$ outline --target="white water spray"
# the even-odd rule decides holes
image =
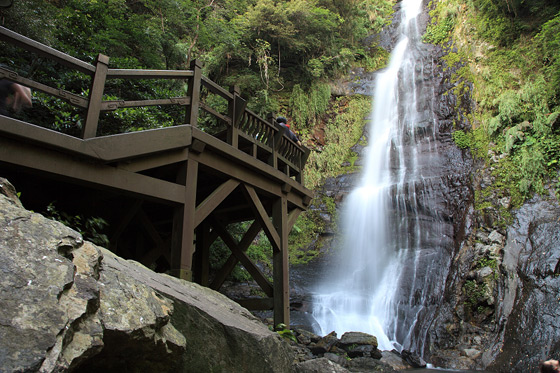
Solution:
[[[420,12],[422,0],[403,0],[402,5],[399,40],[392,53],[389,66],[377,76],[373,112],[368,133],[368,145],[363,173],[359,186],[348,195],[341,218],[341,230],[344,236],[343,246],[335,267],[331,270],[328,277],[315,291],[313,316],[320,326],[319,334],[324,335],[334,330],[339,336],[346,331],[360,331],[376,335],[380,350],[399,349],[410,340],[410,335],[425,298],[429,295],[430,285],[424,283],[426,276],[433,268],[420,257],[433,255],[433,251],[423,249],[422,243],[439,235],[437,224],[429,223],[431,232],[425,230],[425,220],[418,215],[419,206],[417,194],[430,194],[422,189],[426,182],[419,154],[432,147],[434,120],[429,108],[429,98],[418,99],[417,95],[431,96],[422,91],[426,87],[418,87],[423,66],[417,63],[420,40],[416,19]],[[422,162],[427,163],[425,154]]]

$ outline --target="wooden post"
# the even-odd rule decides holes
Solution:
[[[274,202],[272,213],[273,223],[280,237],[280,251],[273,251],[273,274],[274,284],[273,282],[274,291],[273,295],[274,301],[274,327],[283,322],[289,328],[290,320],[289,285],[289,264],[288,241],[288,219],[287,196],[284,194]]]
[[[187,94],[190,98],[191,102],[187,107],[186,116],[186,122],[195,128],[197,125],[198,117],[200,101],[200,97],[202,82],[202,75],[201,64],[199,60],[193,60],[190,67],[193,72],[193,76],[190,80],[190,83],[187,90]]]
[[[281,142],[285,132],[287,130],[285,127],[278,125],[274,116],[271,112],[267,115],[267,119],[273,126],[273,127],[279,129],[274,136],[272,142],[272,153],[268,160],[268,164],[276,169],[278,168],[278,151],[280,147]]]
[[[232,87],[230,91],[233,95],[232,99],[228,104],[228,115],[231,120],[231,124],[228,129],[227,134],[227,142],[235,148],[238,148],[238,122],[236,117],[237,115],[237,109],[236,107],[238,102],[239,92],[239,88],[236,84],[236,86]]]
[[[101,54],[99,54],[97,58],[96,70],[94,75],[89,97],[89,101],[86,119],[85,123],[82,129],[82,138],[85,139],[96,137],[97,130],[103,95],[106,78],[108,69],[109,57]]]
[[[185,185],[185,204],[176,208],[174,213],[172,237],[171,262],[171,271],[174,276],[191,281],[192,279],[192,271],[193,255],[195,250],[194,245],[194,226],[196,203],[196,197],[198,170],[198,162],[192,160],[188,160],[186,166],[178,177],[178,182]]]
[[[206,222],[202,222],[196,230],[196,268],[194,269],[194,273],[196,277],[196,282],[204,286],[209,287],[209,273],[210,265],[209,261],[210,257],[210,225]]]

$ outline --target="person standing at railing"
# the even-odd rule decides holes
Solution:
[[[6,79],[0,79],[0,114],[7,116],[9,115],[9,108],[15,112],[19,112],[23,108],[30,107],[32,106],[31,91],[30,89],[21,85]]]
[[[291,140],[295,142],[300,146],[302,145],[301,142],[295,133],[291,130],[287,120],[285,117],[279,116],[276,120],[278,124],[286,128],[287,130],[287,135]]]

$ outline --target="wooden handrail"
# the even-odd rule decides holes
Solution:
[[[200,108],[226,125],[227,133],[223,138],[220,134],[214,134],[235,148],[241,150],[302,182],[301,174],[309,153],[308,149],[298,145],[287,137],[283,127],[278,126],[273,120],[266,120],[246,108],[246,102],[241,97],[236,87],[229,91],[203,75],[200,63],[196,60],[192,62],[189,70],[119,69],[109,68],[109,56],[99,55],[95,65],[87,63],[0,26],[0,40],[7,42],[83,73],[91,77],[89,98],[60,88],[55,88],[22,76],[8,68],[0,67],[0,78],[8,79],[36,90],[64,100],[73,106],[87,110],[82,132],[82,139],[91,139],[96,137],[100,113],[125,108],[152,106],[180,105],[185,107],[185,123],[196,127]],[[105,84],[108,79],[161,79],[180,80],[186,82],[187,92],[185,96],[138,100],[103,100],[106,93]],[[220,96],[228,102],[228,113],[221,113],[203,101],[204,96],[203,88],[208,92]]]
[[[95,67],[92,65],[52,48],[40,43],[0,26],[0,40],[5,41],[18,46],[24,49],[41,55],[58,62],[66,66],[91,75],[95,72]]]

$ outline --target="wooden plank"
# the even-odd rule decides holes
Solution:
[[[196,207],[194,222],[194,226],[195,228],[212,212],[232,193],[237,187],[240,184],[238,180],[230,179],[221,185]]]
[[[33,170],[46,172],[59,177],[72,180],[77,183],[85,183],[98,188],[129,192],[135,196],[139,196],[150,200],[168,203],[185,203],[184,187],[177,184],[120,169],[110,166],[88,162],[82,162],[78,159],[60,152],[0,137],[0,161]]]
[[[215,290],[219,290],[225,281],[227,277],[233,270],[239,261],[235,255],[231,254],[222,267],[218,272],[215,277],[213,283],[209,286]],[[241,251],[245,252],[253,241],[257,235],[261,230],[261,228],[256,219],[244,235],[238,246]]]
[[[109,69],[107,73],[107,78],[132,79],[175,79],[188,78],[193,76],[194,72],[190,70],[161,70],[139,69]]]
[[[274,227],[272,223],[269,219],[269,217],[256,192],[253,187],[252,187],[244,183],[244,190],[247,197],[248,201],[252,203],[252,208],[256,218],[259,222],[264,231],[272,245],[274,251],[281,251],[280,241],[280,237]]]
[[[27,142],[31,142],[52,148],[63,149],[68,152],[82,155],[94,158],[97,158],[97,154],[87,146],[85,142],[81,139],[48,129],[24,122],[8,117],[0,115],[0,134],[23,139]]]
[[[98,158],[108,162],[112,162],[130,158],[150,155],[156,153],[184,148],[188,147],[192,141],[192,136],[191,127],[187,125],[182,125],[170,127],[133,132],[94,138],[84,140],[88,147],[96,154]]]
[[[289,285],[289,262],[288,239],[288,221],[287,200],[285,196],[277,199],[273,207],[273,223],[280,237],[280,250],[273,253],[274,305],[274,326],[283,323],[289,327],[290,323]]]
[[[193,128],[192,136],[207,144],[207,146],[213,148],[215,151],[229,159],[234,159],[236,163],[242,163],[252,170],[256,171],[270,179],[274,180],[274,185],[278,182],[285,182],[291,184],[294,189],[301,193],[312,196],[312,192],[299,183],[285,175],[285,174],[278,170],[273,169],[266,164],[239,150],[233,148],[226,143],[208,134],[203,132],[197,128]]]
[[[207,88],[210,92],[218,95],[228,100],[232,99],[234,95],[208,78],[204,76],[201,77],[201,82],[203,86]]]
[[[64,53],[14,32],[4,27],[0,27],[0,40],[6,41],[32,52],[48,58],[71,68],[76,69],[92,76],[95,71],[95,67],[92,65],[70,56]]]
[[[211,216],[210,218],[210,222],[220,237],[253,278],[259,285],[266,294],[273,294],[273,287],[260,270],[239,247],[233,238],[221,223]]]
[[[200,108],[204,110],[210,114],[214,116],[228,125],[231,125],[232,121],[231,118],[227,117],[227,116],[220,113],[208,105],[203,102],[199,103]]]
[[[282,194],[281,187],[284,184],[279,183],[277,179],[264,176],[259,172],[254,172],[240,161],[231,160],[210,151],[205,151],[204,153],[198,154],[189,153],[189,157],[196,160],[211,169],[219,173],[252,185],[260,191],[267,194],[280,196]],[[302,200],[307,196],[312,197],[311,191],[299,184],[296,184],[294,180],[289,179],[285,176],[284,180],[292,185],[292,192],[288,194],[289,201],[301,208],[305,209]],[[272,171],[276,171],[268,167],[266,167]],[[267,164],[260,163],[264,166]]]
[[[184,97],[174,97],[163,99],[137,100],[122,100],[102,101],[100,111],[113,111],[118,109],[138,107],[154,106],[177,105],[181,105],[183,106],[190,105],[191,99],[188,97],[182,96]]]
[[[188,159],[189,149],[177,149],[162,153],[152,154],[148,157],[128,159],[119,162],[115,167],[132,172],[138,172],[164,166],[171,164],[183,162]]]
[[[15,82],[28,87],[32,88],[34,90],[43,92],[48,94],[65,100],[69,103],[73,105],[84,109],[88,107],[88,102],[87,98],[77,94],[75,94],[65,90],[57,88],[53,88],[43,84],[26,78],[21,76],[15,72],[5,68],[0,67],[0,78],[4,78]]]

